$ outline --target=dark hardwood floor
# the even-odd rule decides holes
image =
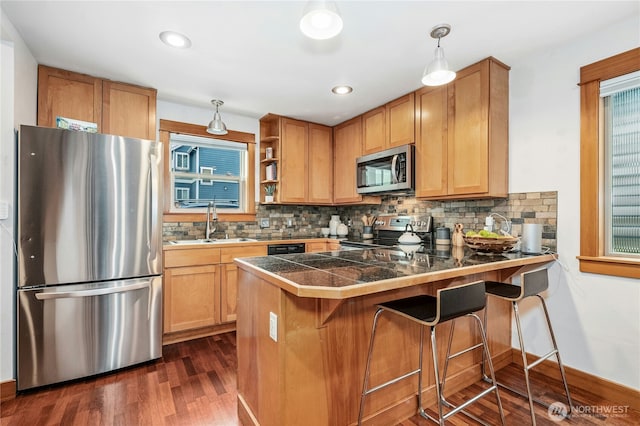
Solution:
[[[42,425],[237,425],[236,394],[236,357],[235,332],[166,346],[161,360],[106,375],[20,394],[15,399],[0,404],[0,424],[4,426],[17,425],[37,426]],[[536,406],[537,425],[640,425],[640,412],[631,410],[614,416],[584,414],[585,408],[571,419],[558,422],[552,420],[544,407]],[[528,405],[526,401],[506,391],[500,392],[508,425],[521,425],[530,424]],[[561,382],[533,373],[534,387],[542,398],[550,402],[563,400]],[[601,410],[619,406],[614,402],[604,400],[597,395],[571,388],[575,406],[595,408]],[[469,411],[492,424],[499,424],[499,418],[494,396],[490,395],[469,407]],[[511,384],[517,383],[521,373],[517,365],[513,364],[498,372],[498,379]],[[483,384],[478,383],[450,398],[454,404],[478,390]],[[459,414],[448,420],[447,425],[475,425],[466,416]],[[397,426],[429,425],[434,424],[416,415]]]

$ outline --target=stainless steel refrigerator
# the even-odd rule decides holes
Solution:
[[[101,373],[161,357],[162,348],[161,222],[162,166],[162,148],[159,142],[51,128],[21,126],[18,151],[18,251],[17,314],[17,389],[21,390]]]

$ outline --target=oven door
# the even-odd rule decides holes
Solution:
[[[414,187],[413,169],[414,161],[414,145],[405,145],[399,147],[372,154],[358,158],[356,163],[357,193],[381,193],[401,191],[408,192],[412,191]]]

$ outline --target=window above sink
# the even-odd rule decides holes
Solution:
[[[230,130],[225,136],[212,135],[206,132],[206,126],[164,120],[160,120],[160,140],[164,146],[164,207],[163,218],[165,222],[204,222],[208,203],[215,200],[216,208],[221,221],[248,221],[255,220],[255,134]]]

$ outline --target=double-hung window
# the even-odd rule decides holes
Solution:
[[[171,203],[173,212],[188,211],[205,208],[210,202],[214,202],[219,212],[245,212],[247,201],[247,144],[183,134],[171,133],[170,138],[170,146],[169,150],[172,160],[173,167],[170,171],[172,191],[174,198]]]
[[[603,103],[604,155],[605,161],[604,176],[605,254],[611,256],[640,256],[640,71],[600,82],[600,95]]]
[[[581,114],[580,201],[580,271],[635,278],[640,278],[640,47],[582,67],[580,71]]]

